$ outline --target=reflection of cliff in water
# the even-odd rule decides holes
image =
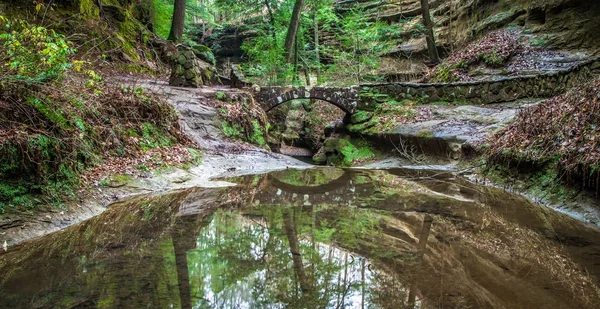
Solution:
[[[448,172],[407,170],[369,171],[330,169],[297,170],[233,178],[239,186],[219,189],[191,189],[158,196],[144,196],[114,205],[102,215],[59,232],[15,246],[0,256],[0,307],[50,307],[161,308],[168,307],[233,308],[247,304],[263,308],[376,308],[459,308],[594,308],[599,301],[598,280],[600,273],[600,232],[567,216],[530,203],[522,198],[494,188],[480,187]]]

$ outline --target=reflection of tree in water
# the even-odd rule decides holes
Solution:
[[[320,223],[313,224],[314,217],[308,212],[304,212],[299,208],[273,207],[260,207],[243,216],[226,211],[220,211],[215,214],[209,227],[201,231],[197,241],[197,248],[188,253],[188,259],[193,300],[196,305],[219,308],[229,308],[252,303],[251,307],[270,307],[276,304],[281,304],[288,308],[340,308],[344,307],[363,308],[369,308],[372,288],[371,283],[378,274],[377,270],[368,268],[365,259],[335,246],[331,243],[331,229],[344,227],[319,227]]]

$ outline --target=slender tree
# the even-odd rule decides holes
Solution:
[[[175,0],[174,7],[172,22],[170,33],[167,39],[176,43],[180,43],[182,41],[182,37],[183,33],[185,20],[186,0]]]
[[[269,16],[270,27],[269,31],[270,31],[273,38],[274,40],[275,38],[275,21],[274,17],[273,12],[270,5],[270,0],[264,0],[265,5]]]
[[[320,69],[321,65],[320,61],[319,42],[319,25],[317,19],[317,15],[318,13],[316,9],[313,15],[314,40],[314,44],[315,48],[314,47],[315,54],[316,70],[317,84],[319,83],[320,77]]]
[[[284,45],[284,49],[286,53],[286,59],[289,64],[294,60],[294,48],[296,37],[298,31],[302,9],[304,4],[304,0],[296,0],[289,25]]]
[[[439,56],[436,45],[435,40],[433,29],[433,25],[431,19],[430,13],[429,4],[428,0],[420,0],[421,4],[423,20],[426,30],[426,38],[428,50],[430,61],[433,65],[439,63]]]

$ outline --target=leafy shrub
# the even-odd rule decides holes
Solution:
[[[0,15],[0,45],[2,45],[2,49],[0,49],[0,66],[2,69],[0,75],[0,87],[7,82],[18,80],[30,83],[37,83],[60,79],[63,75],[72,65],[69,58],[75,51],[72,47],[71,43],[65,40],[64,36],[56,33],[52,30],[42,27],[29,25],[27,22],[20,20],[10,21],[6,18]]]
[[[484,62],[486,64],[493,67],[498,67],[502,65],[505,62],[506,58],[499,54],[494,50],[491,50],[493,51],[487,54],[483,54],[482,59]]]

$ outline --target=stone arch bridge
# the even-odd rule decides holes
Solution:
[[[353,114],[357,109],[359,87],[321,87],[317,86],[313,87],[308,86],[296,87],[290,86],[288,87],[274,86],[262,87],[255,93],[255,98],[263,108],[267,112],[281,104],[297,99],[314,99],[328,102],[338,107],[348,114]]]
[[[392,83],[364,84],[357,86],[340,87],[306,86],[253,86],[248,82],[237,76],[242,73],[232,74],[232,86],[242,88],[254,88],[254,98],[262,106],[265,111],[269,111],[281,104],[296,99],[314,99],[326,101],[340,108],[349,115],[353,114],[359,110],[368,111],[373,111],[380,102],[392,99],[399,101],[407,99],[416,100],[421,103],[428,103],[441,101],[452,102],[464,102],[477,105],[495,103],[508,102],[524,98],[544,98],[561,94],[572,87],[590,79],[593,71],[600,69],[600,57],[584,61],[567,69],[534,75],[507,77],[495,80],[443,83]]]

